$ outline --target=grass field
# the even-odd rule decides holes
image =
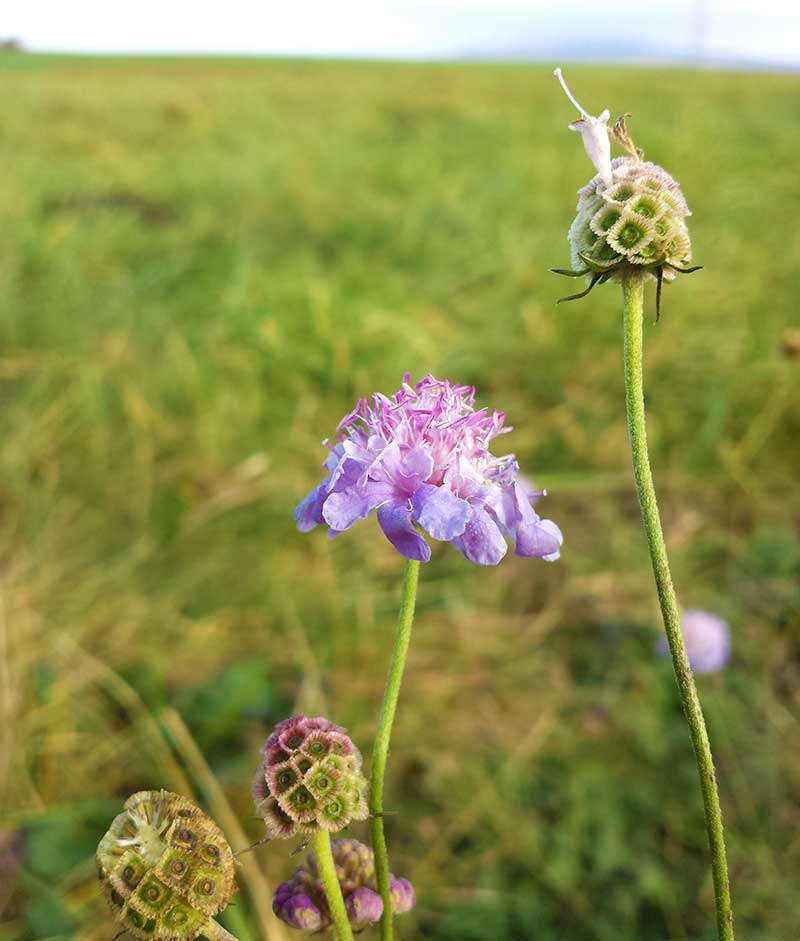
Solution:
[[[350,64],[238,60],[118,60],[7,56],[0,59],[3,247],[0,257],[0,718],[1,732],[0,939],[108,941],[116,931],[95,885],[93,848],[128,793],[157,785],[195,795],[216,816],[236,815],[250,841],[262,835],[248,796],[259,745],[272,723],[293,711],[330,714],[369,753],[393,631],[403,563],[370,519],[337,541],[293,530],[292,507],[321,478],[322,441],[359,396],[429,371],[478,386],[480,403],[504,409],[516,430],[503,441],[548,494],[541,510],[565,531],[564,557],[554,565],[509,557],[496,569],[476,569],[445,545],[423,569],[415,634],[390,759],[387,801],[392,870],[413,880],[420,904],[398,924],[401,938],[431,941],[711,941],[713,904],[696,774],[669,664],[652,653],[660,624],[625,446],[619,289],[607,285],[575,305],[554,306],[573,285],[547,271],[569,263],[565,238],[579,187],[593,174],[548,67]],[[679,595],[686,605],[713,609],[732,624],[733,661],[727,672],[698,679],[718,764],[740,938],[759,941],[797,938],[800,805],[800,546],[798,369],[788,330],[800,328],[797,151],[799,76],[572,67],[567,77],[586,106],[631,112],[634,139],[679,179],[691,206],[695,258],[706,269],[665,288],[661,323],[645,327],[650,442]],[[248,878],[225,923],[244,941],[284,939],[252,863],[272,885],[291,874],[290,845],[273,843],[246,857]]]

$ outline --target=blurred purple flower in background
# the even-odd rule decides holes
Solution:
[[[300,503],[295,514],[299,530],[307,531],[319,524],[328,524],[330,535],[337,535],[376,510],[379,525],[392,544],[406,558],[426,562],[432,553],[419,528],[435,539],[451,542],[471,563],[496,565],[507,552],[506,536],[514,541],[516,555],[557,560],[563,537],[556,523],[539,518],[531,503],[544,492],[534,493],[518,477],[519,467],[512,454],[497,457],[489,452],[489,440],[512,429],[504,426],[504,414],[474,408],[475,388],[440,381],[429,374],[412,388],[407,374],[399,391],[389,398],[380,393],[360,400],[356,408],[339,423],[336,444],[325,441],[331,452],[324,465],[330,475]]]
[[[683,612],[681,627],[690,663],[693,670],[698,673],[711,673],[720,671],[728,664],[730,657],[730,630],[728,624],[716,615],[697,609],[688,609]],[[662,633],[657,642],[657,652],[665,656],[669,654],[667,636]]]

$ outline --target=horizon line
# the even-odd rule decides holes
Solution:
[[[663,55],[643,54],[641,58],[598,54],[577,57],[567,53],[495,54],[476,51],[422,55],[339,53],[305,51],[163,50],[42,49],[25,46],[23,41],[13,37],[0,37],[0,63],[5,57],[25,56],[89,58],[182,59],[242,59],[349,63],[457,65],[540,65],[544,67],[558,60],[574,66],[590,66],[601,65],[639,68],[658,67],[729,71],[735,70],[797,73],[800,69],[800,63],[786,61],[734,56],[703,56],[691,52],[684,55]],[[17,48],[2,47],[13,42],[21,43]]]

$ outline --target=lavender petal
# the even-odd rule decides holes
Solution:
[[[340,532],[346,530],[356,522],[371,513],[372,505],[363,493],[354,489],[331,494],[325,500],[322,510],[322,515],[333,531]]]
[[[322,508],[327,492],[327,480],[311,491],[297,507],[294,514],[294,518],[297,523],[297,529],[302,532],[306,532],[325,522],[322,513]]]
[[[522,523],[517,527],[515,554],[524,557],[538,557],[548,561],[554,561],[559,558],[563,537],[559,528],[554,522],[536,517],[536,520]]]
[[[472,509],[467,501],[461,499],[444,487],[438,487],[428,484],[420,484],[411,500],[415,521],[436,540],[449,541],[462,534],[472,513]]]
[[[452,544],[470,561],[476,564],[487,565],[497,565],[507,552],[507,545],[497,524],[481,506],[473,507],[472,515],[461,535],[452,540]]]
[[[424,562],[429,561],[431,553],[429,546],[414,528],[411,518],[411,508],[406,502],[386,503],[377,510],[378,521],[384,533],[389,540],[404,557],[414,560]]]

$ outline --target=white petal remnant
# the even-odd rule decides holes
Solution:
[[[571,102],[581,114],[581,119],[569,125],[570,130],[580,131],[585,149],[588,155],[606,186],[610,186],[613,181],[612,175],[609,134],[607,123],[610,117],[610,112],[606,108],[599,116],[595,117],[588,114],[572,95],[564,79],[560,67],[553,71]]]

